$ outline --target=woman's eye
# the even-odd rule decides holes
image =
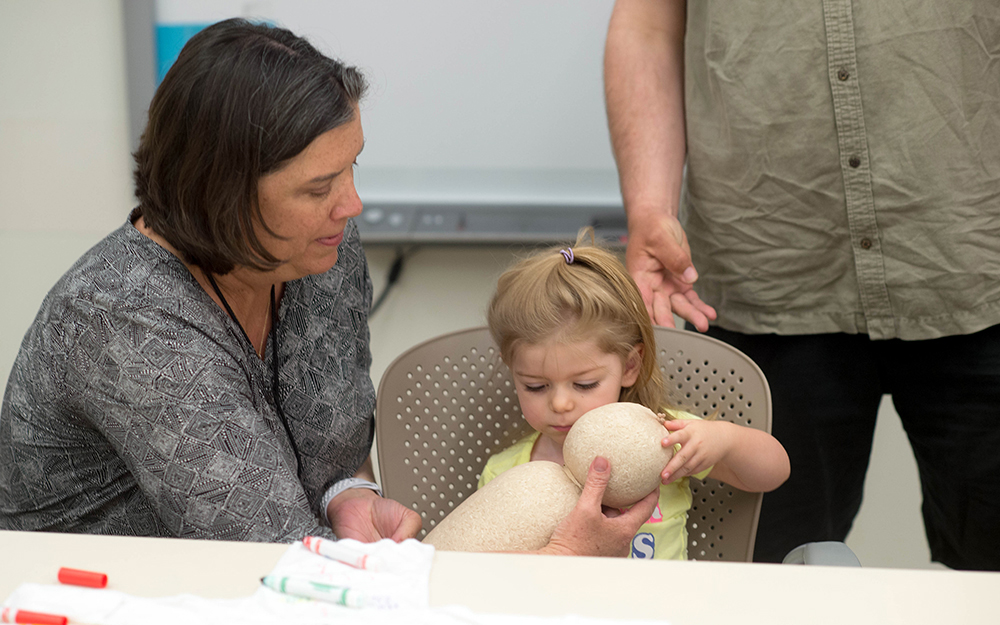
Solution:
[[[309,194],[312,197],[319,199],[325,198],[330,192],[329,188],[317,191],[310,191]]]

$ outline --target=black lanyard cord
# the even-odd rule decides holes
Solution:
[[[278,336],[278,321],[275,288],[273,284],[270,293],[270,312],[272,327],[270,332],[272,351],[272,393],[277,414],[287,436],[296,460],[296,472],[300,480],[302,479],[301,470],[302,462],[295,438],[293,437],[281,404],[279,393]],[[242,325],[237,318],[211,273],[206,272],[209,281],[232,320],[236,323],[252,350],[256,353],[254,346]]]

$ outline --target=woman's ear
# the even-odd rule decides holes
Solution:
[[[627,388],[633,386],[636,382],[640,374],[642,361],[644,350],[644,345],[640,343],[634,346],[625,359],[622,381],[622,387]]]

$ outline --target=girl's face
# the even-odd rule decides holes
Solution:
[[[527,422],[553,445],[560,455],[567,432],[580,416],[595,408],[618,401],[622,387],[632,386],[637,380],[641,359],[641,346],[636,346],[624,361],[620,356],[604,352],[592,341],[569,343],[547,341],[539,344],[522,345],[517,348],[510,367],[522,412]]]

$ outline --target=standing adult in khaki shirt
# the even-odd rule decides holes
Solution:
[[[766,373],[773,393],[774,433],[792,457],[792,479],[764,499],[755,559],[774,562],[802,542],[844,539],[860,506],[878,404],[883,394],[891,394],[913,447],[922,480],[924,519],[933,559],[955,568],[1000,569],[1000,291],[1000,5],[994,0],[959,0],[952,2],[793,0],[777,3],[738,3],[708,0],[618,0],[610,22],[604,65],[608,114],[630,234],[626,258],[656,324],[673,325],[673,314],[748,353]]]

